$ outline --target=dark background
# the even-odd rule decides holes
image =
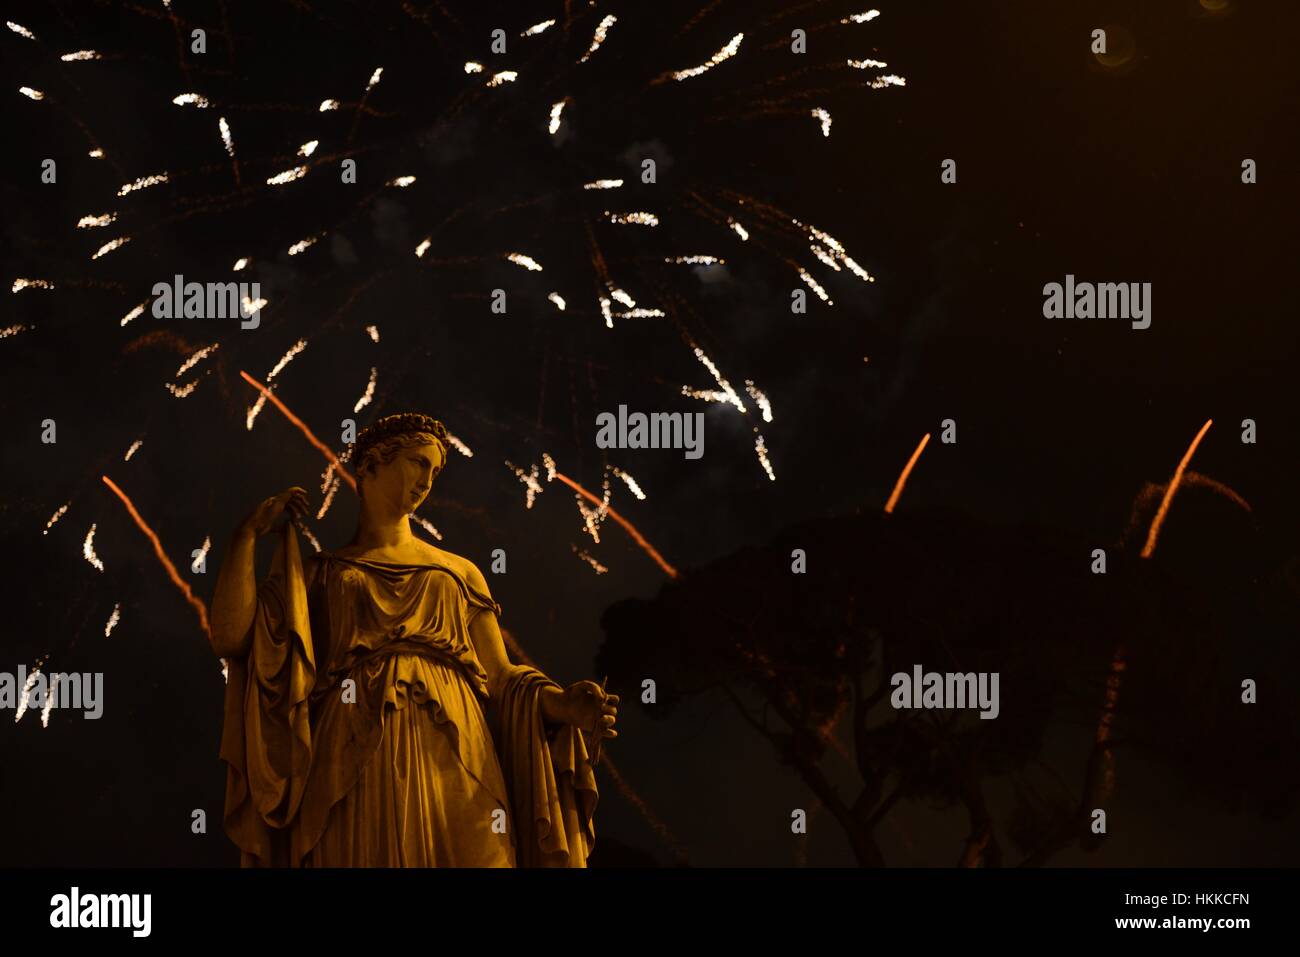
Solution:
[[[490,29],[517,30],[558,12],[471,9],[429,28],[385,5],[226,4],[237,47],[209,37],[209,66],[179,70],[171,22],[110,5],[18,5],[12,16],[42,40],[3,35],[7,84],[49,91],[41,104],[7,92],[5,277],[55,276],[59,289],[5,294],[3,323],[35,327],[0,342],[4,374],[5,670],[49,654],[46,671],[104,671],[105,717],[92,723],[71,712],[0,723],[3,864],[235,864],[238,854],[219,828],[225,773],[217,758],[223,683],[195,618],[100,474],[126,489],[179,566],[211,535],[207,577],[181,572],[207,602],[231,530],[263,496],[293,484],[319,494],[322,457],[269,405],[248,432],[243,368],[260,380],[301,335],[310,345],[278,376],[278,395],[330,445],[376,366],[379,392],[357,422],[408,409],[436,415],[475,452],[452,458],[423,511],[449,548],[488,569],[492,548],[507,549],[508,574],[487,578],[513,633],[547,673],[564,683],[592,676],[602,611],[624,597],[654,597],[665,578],[610,520],[593,544],[566,489],[551,483],[530,511],[504,459],[526,467],[550,451],[564,472],[598,493],[603,472],[594,415],[618,408],[706,412],[705,457],[629,449],[608,454],[648,492],[639,503],[613,477],[613,504],[684,571],[763,542],[794,522],[877,511],[921,434],[934,433],[898,509],[1001,530],[1029,525],[1101,547],[1119,539],[1143,484],[1165,482],[1202,421],[1215,419],[1192,467],[1233,488],[1253,506],[1252,558],[1267,581],[1292,581],[1291,599],[1253,635],[1220,634],[1223,649],[1256,642],[1293,661],[1297,443],[1294,189],[1297,13],[1287,3],[1229,5],[1178,2],[889,4],[874,23],[811,33],[809,58],[825,59],[820,43],[886,61],[907,87],[827,94],[833,133],[824,139],[805,111],[710,123],[699,118],[746,112],[750,88],[788,68],[781,51],[747,60],[758,44],[866,7],[819,3],[760,28],[775,4],[721,6],[682,36],[693,7],[626,8],[588,74],[542,59],[496,102],[442,93],[464,59],[487,61]],[[613,759],[693,865],[852,864],[843,836],[823,815],[803,840],[789,834],[789,809],[816,801],[718,694],[697,696],[657,723],[627,686]],[[1298,819],[1203,800],[1148,754],[1121,755],[1111,837],[1093,853],[1068,849],[1053,864],[1266,864],[1294,861]],[[722,281],[700,281],[684,266],[669,291],[683,303],[672,321],[600,320],[573,185],[599,175],[634,177],[641,155],[660,157],[658,187],[629,186],[623,207],[664,209],[665,227],[609,237],[611,273],[647,306],[665,289],[630,279],[639,255],[716,251],[730,260]],[[802,286],[778,254],[677,214],[691,184],[752,194],[832,233],[878,281],[868,287],[801,257],[836,300],[790,316],[788,290]],[[253,255],[268,306],[257,331],[121,316],[172,273],[223,280],[238,255]],[[355,103],[374,65],[386,73],[356,134],[362,196],[397,174],[418,173],[419,186],[364,203],[314,170],[299,190],[258,188],[309,138],[342,152],[351,118],[314,112],[325,96]],[[1043,319],[1042,285],[1077,279],[1153,283],[1153,325]],[[968,826],[960,810],[904,801],[879,836],[890,864],[953,864]],[[715,388],[682,334],[700,343],[739,391],[748,377],[771,398],[775,421],[760,424],[778,480],[769,482],[754,455],[751,413],[679,397],[680,387]],[[597,838],[624,858],[673,862],[671,845],[604,776]],[[754,42],[676,99],[657,98],[644,79],[704,60],[742,28]],[[229,190],[229,164],[214,130],[223,98],[249,107],[230,114],[247,189],[224,208],[187,214]],[[1062,725],[1046,737],[1042,759],[1078,776],[1090,728]],[[193,396],[177,400],[163,389],[191,350],[222,342]],[[348,541],[357,505],[345,487],[315,532],[328,549]],[[573,94],[571,130],[558,148],[535,128],[556,95]],[[434,254],[468,261],[419,270],[413,246],[463,202],[470,211],[441,230]],[[116,185],[161,169],[194,171],[171,185],[116,201]],[[1267,682],[1268,720],[1296,728],[1293,689]],[[1107,67],[1088,51],[1098,25],[1129,55]],[[486,259],[517,248],[544,262],[543,278]],[[121,53],[104,63],[59,64],[56,54],[85,47]],[[505,284],[512,294],[509,318],[489,314],[484,291]],[[206,91],[216,108],[184,111],[168,101],[185,90]],[[79,216],[122,208],[110,229],[72,230]],[[291,261],[282,250],[322,228],[332,235]],[[83,123],[120,169],[87,159]],[[97,245],[129,231],[133,243],[92,263]],[[600,12],[583,11],[573,33],[580,53]],[[103,574],[80,556],[91,522]],[[59,159],[59,184],[39,183],[40,159]],[[937,443],[940,419],[958,421],[956,446]],[[610,568],[599,577],[571,551],[576,544]],[[59,444],[40,444],[39,421],[57,419]],[[1244,417],[1259,423],[1258,445],[1239,442]],[[207,810],[209,833],[190,834],[193,808]],[[1258,185],[1239,182],[1245,157],[1258,162]],[[543,298],[555,287],[572,305],[560,315]],[[939,165],[955,158],[959,182],[940,184]],[[118,601],[123,619],[107,640],[102,627]],[[180,15],[219,24],[220,6]],[[48,518],[67,501],[69,512],[43,537]],[[1180,548],[1215,548],[1188,532]],[[541,196],[518,216],[496,211]],[[1011,807],[991,784],[995,814]]]

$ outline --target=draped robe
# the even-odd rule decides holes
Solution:
[[[319,553],[304,567],[293,526],[286,522],[268,575],[259,586],[249,653],[229,660],[220,756],[228,764],[224,825],[245,866],[584,866],[594,842],[593,817],[598,795],[585,741],[578,728],[544,722],[539,692],[556,684],[532,666],[511,665],[489,692],[488,679],[468,636],[475,614],[501,614],[501,607],[448,565],[380,562]],[[496,727],[489,727],[484,705],[495,705]]]

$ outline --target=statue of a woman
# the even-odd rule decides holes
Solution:
[[[293,525],[285,520],[270,574],[257,586],[253,545],[284,514],[297,519],[307,511],[307,493],[297,486],[266,500],[239,526],[220,572],[212,605],[212,647],[229,664],[221,756],[229,765],[224,823],[246,866],[584,866],[595,836],[592,821],[597,798],[593,769],[580,729],[613,738],[618,698],[587,680],[563,689],[534,668],[509,662],[497,621],[501,611],[474,563],[414,538],[408,521],[448,459],[443,423],[424,415],[411,413],[383,417],[359,435],[353,453],[361,511],[354,539],[342,549],[302,558]],[[496,726],[490,731],[484,705],[495,705]]]

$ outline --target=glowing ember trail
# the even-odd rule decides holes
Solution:
[[[1122,643],[1116,647],[1107,679],[1104,704],[1094,740],[1100,751],[1099,756],[1102,766],[1101,797],[1109,796],[1115,788],[1115,774],[1113,754],[1109,743],[1124,672],[1127,668],[1126,647]],[[1187,449],[1166,489],[1160,505],[1149,529],[1145,544],[1140,554],[1141,558],[1150,558],[1154,551],[1160,530],[1174,495],[1180,485],[1192,457],[1212,423],[1210,418],[1203,425]]]
[[[332,451],[314,435],[304,422],[295,415],[268,389],[244,371],[240,370],[240,375],[247,381],[256,388],[280,410],[290,422],[296,426],[316,448],[322,452],[335,468],[338,473],[350,485],[354,492],[358,490],[356,481],[342,465]]]
[[[1147,540],[1140,554],[1144,558],[1149,558],[1154,551],[1160,529],[1164,521],[1173,497],[1182,480],[1184,472],[1201,441],[1212,423],[1212,418],[1205,422],[1185,453],[1167,487],[1163,498],[1149,530]]]
[[[930,433],[926,433],[920,441],[901,473],[887,502],[884,507],[884,512],[889,515],[894,509],[913,468],[930,438]]]
[[[568,485],[578,493],[603,510],[624,528],[633,539],[664,571],[669,577],[675,579],[679,577],[678,571],[664,559],[660,553],[648,542],[634,526],[624,518],[611,506],[607,504],[564,474],[556,471],[554,477]]]
[[[193,592],[188,583],[183,580],[174,565],[167,556],[156,533],[149,527],[126,494],[104,474],[101,479],[123,502],[132,518],[153,544],[155,553],[173,582],[197,612],[203,632],[210,638],[211,632],[205,604]]]

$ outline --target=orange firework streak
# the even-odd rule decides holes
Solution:
[[[895,507],[910,474],[930,438],[930,433],[926,433],[921,440],[900,474],[892,492],[884,507],[884,512],[889,515]]]
[[[157,556],[173,582],[183,594],[188,602],[195,608],[205,635],[211,636],[206,607],[202,600],[195,596],[188,583],[183,580],[175,567],[166,554],[157,535],[144,520],[127,495],[110,479],[105,474],[101,479],[122,501],[135,522],[151,541]]]
[[[239,374],[247,381],[256,388],[279,409],[290,422],[296,426],[317,449],[321,451],[332,464],[335,469],[348,483],[355,493],[358,485],[355,480],[329,448],[315,436],[306,424],[289,410],[270,390],[242,370]]]
[[[1108,746],[1123,675],[1127,667],[1125,648],[1122,644],[1116,647],[1107,681],[1107,687],[1103,711],[1096,733],[1096,744],[1103,747],[1102,758],[1104,763],[1103,778],[1103,797],[1113,791],[1115,781],[1113,757]],[[1180,485],[1192,457],[1213,422],[1210,418],[1203,425],[1187,449],[1166,489],[1160,505],[1149,529],[1145,544],[1140,554],[1141,558],[1150,558],[1154,551],[1160,529],[1166,517],[1174,495]]]
[[[653,559],[670,578],[676,579],[679,575],[678,571],[664,559],[658,551],[625,519],[611,506],[606,505],[590,492],[568,477],[557,471],[555,477],[571,487],[598,507],[604,507],[608,514],[616,520],[642,549]]]
[[[679,843],[666,826],[649,808],[644,801],[623,778],[608,755],[601,753],[600,762],[606,766],[620,791],[673,850],[680,863],[686,863],[687,858]],[[357,483],[341,464],[331,450],[316,438],[309,428],[263,385],[241,370],[241,376],[267,396],[289,421],[299,428],[312,444],[323,453],[356,493]],[[624,520],[610,508],[609,511],[673,578],[678,573]],[[517,640],[507,629],[501,628],[500,633],[511,652],[523,663],[536,667]],[[601,501],[557,472],[557,476],[598,505]],[[203,614],[206,629],[206,613]]]

